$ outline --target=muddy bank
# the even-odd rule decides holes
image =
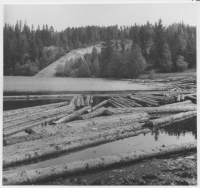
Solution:
[[[89,173],[80,173],[80,174],[64,178],[60,178],[52,181],[47,182],[43,182],[36,185],[197,185],[197,151],[191,151],[191,152],[175,154],[166,157],[149,159],[150,160],[144,160],[136,163],[132,163],[124,165],[116,166],[108,169],[100,170],[93,171]]]

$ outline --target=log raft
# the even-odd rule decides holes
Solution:
[[[3,129],[4,133],[4,150],[3,167],[6,168],[24,164],[24,162],[29,163],[35,160],[57,156],[64,152],[69,152],[121,139],[139,135],[139,134],[151,132],[152,128],[156,129],[182,120],[197,116],[197,107],[190,100],[161,106],[160,105],[165,100],[171,100],[171,97],[167,95],[149,95],[141,94],[133,94],[126,96],[114,96],[93,107],[89,106],[93,103],[92,96],[88,95],[84,103],[82,95],[77,95],[72,98],[70,102],[66,102],[29,108],[25,109],[9,111],[4,113],[4,125]],[[5,185],[10,184],[25,184],[29,181],[36,182],[52,176],[52,173],[45,175],[51,167],[47,167],[44,171],[44,177],[41,169],[42,174],[40,178],[36,171],[31,171],[31,175],[29,180],[19,177],[18,173],[10,174],[5,175],[3,181]],[[25,136],[9,137],[16,133],[20,132],[32,127],[36,133]],[[68,172],[64,171],[59,165],[59,173],[55,172],[54,176],[59,176]],[[76,172],[79,168],[78,163],[75,162],[73,168],[69,173]],[[45,127],[35,127],[45,123],[51,123]],[[104,108],[111,103],[114,107]],[[179,151],[179,147],[175,147],[173,151]],[[158,151],[156,155],[161,155],[162,152]],[[116,163],[108,162],[108,166]],[[181,95],[179,101],[184,101]],[[155,156],[150,151],[150,156]],[[187,95],[193,98],[195,95]],[[184,148],[191,148],[191,145]],[[80,164],[86,164],[84,161]],[[144,106],[152,106],[150,107],[142,107]],[[151,125],[151,129],[147,126]],[[45,134],[42,130],[46,130]],[[98,168],[98,165],[93,168]],[[68,109],[66,112],[64,109]],[[51,125],[53,123],[57,125]],[[28,175],[30,175],[28,170]]]

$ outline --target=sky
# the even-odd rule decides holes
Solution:
[[[77,27],[91,25],[107,26],[116,24],[119,26],[124,25],[128,26],[136,24],[146,24],[147,20],[148,21],[153,24],[160,18],[162,19],[164,25],[168,25],[175,22],[183,22],[190,25],[195,26],[197,25],[197,4],[190,2],[192,3],[149,3],[115,4],[10,4],[4,5],[4,23],[8,23],[15,26],[17,20],[22,20],[23,24],[26,20],[27,25],[31,26],[33,23],[35,30],[39,24],[41,28],[44,23],[49,26],[53,26],[54,30],[60,31],[65,29],[68,27]]]

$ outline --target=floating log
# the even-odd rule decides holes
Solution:
[[[71,100],[69,104],[70,105],[76,105],[76,102],[79,96],[80,95],[75,95]]]
[[[81,106],[81,96],[78,96],[77,100],[76,101],[76,106],[79,107]]]
[[[147,96],[149,95],[133,95],[136,97],[141,98],[150,102],[155,103],[155,105],[159,105],[157,101],[154,99]]]
[[[193,105],[192,101],[190,100],[185,100],[187,101],[175,103],[163,105],[159,107],[166,107],[177,106],[181,106],[179,105],[184,106],[189,106]]]
[[[81,109],[76,111],[71,114],[67,115],[67,116],[60,119],[54,122],[54,124],[63,123],[68,122],[73,120],[77,117],[81,115],[87,111],[87,110],[91,108],[91,106],[86,106],[82,108]]]
[[[134,100],[147,104],[154,106],[157,106],[157,104],[151,102],[144,99],[139,98],[132,95],[128,95],[128,97]]]
[[[40,100],[55,99],[63,99],[70,100],[73,96],[70,94],[63,94],[59,95],[27,95],[11,96],[3,96],[3,100],[6,101],[20,101],[25,100],[23,101],[32,100]]]
[[[69,113],[72,112],[72,108],[75,109],[70,105],[66,105],[68,106],[64,106],[59,108],[49,110],[35,114],[31,115],[33,116],[27,115],[29,116],[24,116],[24,118],[23,119],[19,119],[14,121],[4,123],[3,128],[3,130],[7,130],[14,127],[19,126],[23,126],[29,122],[40,120],[44,120],[42,119],[50,117],[54,115],[58,115],[64,112],[70,111],[69,112]]]
[[[165,117],[153,120],[150,120],[151,124],[156,128],[160,127],[161,126],[163,127],[164,126],[172,124],[179,121],[182,121],[189,118],[197,116],[197,111],[192,111],[188,112],[180,113],[177,114]],[[148,123],[147,123],[148,125],[150,124]]]
[[[12,137],[4,139],[3,140],[3,146],[7,146],[19,143],[30,141],[41,139],[45,137],[45,134],[32,134],[28,135],[15,137]]]
[[[23,124],[19,124],[16,126],[12,127],[8,127],[8,128],[6,131],[4,128],[3,132],[4,130],[4,136],[7,137],[17,133],[23,131],[28,128],[31,128],[35,126],[43,124],[52,123],[52,122],[61,118],[71,113],[75,110],[75,106],[73,105],[68,105],[65,111],[61,113],[57,114],[55,114],[52,116],[44,118],[44,116],[42,119],[38,120],[37,119],[34,121],[27,122]]]
[[[126,99],[126,98],[119,97],[115,99],[117,99],[117,101],[118,101],[122,102],[120,103],[126,105],[128,107],[134,107],[136,106],[132,103],[131,103],[127,100]]]
[[[91,99],[90,95],[88,95],[86,96],[85,105],[88,106],[90,105],[90,97]]]
[[[103,114],[106,108],[102,107],[97,109],[96,110],[91,112],[87,114],[85,114],[81,116],[80,115],[80,119],[90,119],[96,117],[97,117]]]
[[[115,102],[116,101],[114,101],[110,99],[107,100],[114,106],[118,108],[118,107],[123,108],[125,108],[125,106]]]
[[[38,160],[44,157],[52,158],[54,155],[54,157],[64,152],[69,152],[82,149],[85,148],[95,146],[106,143],[138,135],[150,132],[152,131],[148,128],[142,129],[142,127],[144,123],[141,124],[136,122],[137,123],[125,125],[124,127],[119,127],[106,130],[88,135],[83,136],[77,136],[73,138],[67,137],[63,137],[62,144],[58,144],[58,141],[56,144],[51,142],[51,143],[47,142],[44,144],[41,143],[40,147],[37,147],[37,149],[33,151],[29,150],[24,154],[24,153],[19,152],[7,157],[3,160],[4,167],[9,167],[19,165],[25,162],[26,162],[26,164],[33,162],[34,160]],[[12,145],[4,147],[4,149],[12,148],[14,147],[18,147],[18,144],[14,144],[16,145]],[[27,142],[19,143],[25,147],[30,144]],[[41,142],[41,139],[39,140],[32,141],[32,144],[36,142]],[[45,146],[45,149],[41,147]],[[42,140],[46,139],[47,138],[43,138]],[[51,136],[49,139],[52,138]]]
[[[127,135],[135,134],[134,131],[135,130],[141,129],[143,124],[149,120],[149,115],[144,112],[139,113],[125,114],[110,117],[100,117],[89,120],[78,121],[73,123],[73,122],[70,123],[71,127],[70,129],[66,129],[66,125],[64,124],[65,129],[61,129],[59,133],[53,136],[30,142],[25,142],[5,147],[3,153],[3,165],[4,167],[8,166],[12,166],[17,164],[47,156],[56,155],[64,152],[71,151],[95,144],[105,143],[109,140],[118,139],[123,138],[118,136],[120,130],[123,137],[126,136],[125,131],[126,130]],[[71,142],[72,132],[73,134],[73,138],[77,141]],[[109,135],[110,134],[109,138],[105,137],[105,135]],[[89,138],[90,135],[93,135],[92,139]],[[98,136],[102,133],[103,136],[101,137]],[[116,137],[114,138],[113,134],[116,134]],[[95,127],[95,131],[91,130]],[[82,139],[85,138],[85,141]],[[79,141],[78,139],[79,134]]]
[[[91,96],[90,99],[90,103],[93,104],[93,96]]]
[[[196,101],[198,99],[196,97],[190,96],[187,95],[186,98],[192,100]]]
[[[113,106],[117,108],[120,107],[120,108],[122,107],[116,104],[112,101],[108,99],[109,103],[113,105]]]
[[[23,108],[14,110],[4,111],[3,114],[3,118],[8,118],[8,116],[14,116],[15,118],[16,114],[18,117],[20,114],[24,115],[30,113],[34,113],[46,110],[48,110],[60,107],[65,106],[69,104],[70,103],[66,101],[66,102],[55,103],[51,104],[44,105],[33,107]]]
[[[81,107],[85,106],[84,100],[82,95],[81,98],[80,106],[83,106]]]
[[[108,115],[130,113],[141,111],[142,111],[146,112],[150,114],[169,113],[177,113],[191,111],[196,111],[197,109],[197,107],[195,106],[173,106],[169,107],[145,107],[129,108],[113,108],[107,109],[105,110],[105,114]]]
[[[94,111],[99,108],[107,104],[108,102],[108,100],[105,100],[103,101],[97,105],[92,108],[91,111]]]
[[[127,107],[128,106],[121,101],[117,99],[119,98],[110,97],[109,99],[113,101],[114,101],[114,103],[118,105],[123,107]]]
[[[170,145],[166,147],[156,147],[149,150],[142,150],[126,153],[122,153],[90,159],[72,162],[73,163],[68,163],[47,167],[38,169],[16,172],[8,174],[3,175],[3,185],[13,185],[32,184],[46,180],[67,176],[78,173],[91,171],[96,169],[109,167],[118,164],[122,164],[126,163],[135,162],[139,160],[144,160],[144,159],[167,155],[179,152],[187,151],[192,150],[197,150],[197,142],[190,143],[177,145]]]
[[[142,107],[142,105],[137,103],[137,102],[131,99],[126,98],[126,100],[130,102],[132,104],[137,107]]]

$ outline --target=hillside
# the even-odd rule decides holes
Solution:
[[[70,51],[69,53],[63,56],[57,60],[53,63],[48,66],[36,74],[35,77],[54,77],[56,72],[56,68],[58,64],[62,64],[63,65],[68,61],[71,59],[79,58],[84,56],[84,54],[89,53],[91,53],[94,46],[97,49],[98,53],[101,51],[101,45],[99,44],[97,44],[86,48],[82,48]]]
[[[96,48],[98,53],[102,52],[101,51],[101,43],[97,43],[99,44],[93,45],[91,46],[86,48],[82,48],[70,51],[69,53],[61,57],[57,60],[48,66],[43,69],[34,76],[37,77],[54,77],[56,72],[56,68],[59,64],[64,65],[65,65],[66,61],[70,61],[68,60],[82,57],[83,59],[84,54],[88,53],[92,53],[93,46],[94,47]],[[125,41],[125,49],[130,48],[131,48],[132,42],[131,40],[127,39]],[[118,42],[120,42],[119,40]]]

